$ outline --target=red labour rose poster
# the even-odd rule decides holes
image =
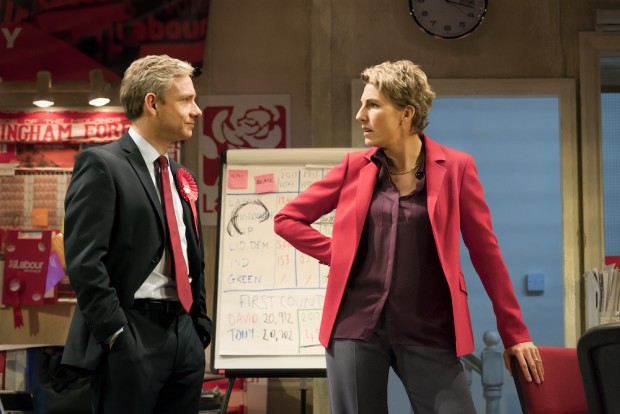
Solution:
[[[198,104],[202,111],[203,115],[199,121],[200,125],[199,133],[200,163],[199,172],[200,178],[199,182],[201,199],[201,221],[203,225],[217,225],[219,173],[220,167],[220,155],[228,149],[251,148],[285,148],[289,146],[290,134],[290,95],[208,95],[199,97]]]

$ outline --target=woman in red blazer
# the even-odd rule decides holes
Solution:
[[[285,206],[275,217],[275,231],[299,250],[330,266],[320,333],[321,343],[325,346],[332,413],[387,413],[387,380],[389,368],[393,368],[404,384],[415,413],[475,413],[469,387],[458,357],[475,351],[465,283],[460,262],[460,235],[468,248],[472,262],[493,304],[499,331],[505,347],[504,361],[515,355],[529,381],[541,382],[544,375],[542,361],[525,325],[491,223],[491,217],[473,159],[470,155],[436,143],[423,133],[434,94],[423,71],[411,61],[398,61],[367,68],[362,74],[365,87],[356,119],[361,123],[366,145],[375,148],[350,154],[323,178]],[[331,239],[313,228],[312,223],[336,209]]]

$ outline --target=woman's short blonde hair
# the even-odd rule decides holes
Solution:
[[[194,72],[194,68],[190,63],[173,58],[167,55],[148,55],[133,62],[125,72],[120,87],[120,100],[126,115],[129,120],[134,120],[138,118],[142,115],[145,96],[149,93],[154,93],[159,100],[164,100],[166,92],[175,77],[188,76],[192,77]]]
[[[435,95],[428,82],[426,75],[419,66],[408,60],[393,61],[395,62],[388,61],[365,69],[361,74],[361,78],[364,83],[372,85],[384,94],[397,108],[402,109],[409,105],[415,108],[415,112],[411,126],[411,132],[421,132],[427,127],[428,123],[427,117]]]

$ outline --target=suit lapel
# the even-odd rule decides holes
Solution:
[[[368,164],[361,168],[359,178],[356,195],[356,236],[358,241],[361,236],[361,233],[363,229],[365,220],[369,209],[369,207],[374,190],[377,178],[378,167],[370,160],[370,156],[375,152],[370,150],[365,156],[368,162]]]
[[[158,196],[157,191],[153,183],[153,179],[150,175],[149,171],[139,150],[129,135],[130,134],[124,134],[119,141],[119,142],[124,151],[126,152],[128,161],[134,170],[141,182],[154,208],[157,212],[159,218],[162,234],[166,234],[165,227],[165,222],[163,208]]]
[[[426,183],[427,187],[427,205],[429,216],[432,224],[434,220],[434,214],[437,201],[442,186],[445,173],[445,169],[442,164],[446,160],[445,155],[440,146],[425,135],[424,139],[426,154],[426,171],[427,179]]]
[[[179,193],[180,198],[183,209],[183,217],[186,228],[186,236],[191,234],[191,238],[188,236],[188,243],[190,239],[195,247],[198,245],[198,241],[197,236],[195,233],[195,228],[193,218],[193,214],[191,208],[188,201]],[[177,170],[182,166],[173,160],[170,160],[170,167],[173,177],[174,184],[178,190],[177,175]]]
[[[193,214],[188,201],[179,193],[180,198],[183,210],[183,219],[186,229],[185,233],[187,242],[188,266],[189,272],[191,279],[191,284],[193,288],[193,294],[195,301],[199,294],[195,290],[198,286],[197,281],[201,279],[195,275],[200,274],[201,270],[194,265],[197,263],[202,263],[201,248],[195,228],[193,220]],[[182,166],[173,160],[170,160],[170,167],[173,177],[173,182],[172,184],[178,188],[177,179],[177,170]]]
[[[193,222],[191,218],[191,208],[189,205],[187,200],[179,193],[179,197],[183,208],[183,217],[186,228],[190,228],[193,229]],[[181,167],[178,163],[170,159],[170,167],[173,178],[173,184],[178,190],[177,175],[177,170]]]

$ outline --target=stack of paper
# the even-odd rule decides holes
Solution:
[[[595,268],[589,271],[584,274],[585,282],[585,300],[586,322],[587,328],[600,324],[620,321],[620,272],[613,264],[605,266],[602,270]]]

